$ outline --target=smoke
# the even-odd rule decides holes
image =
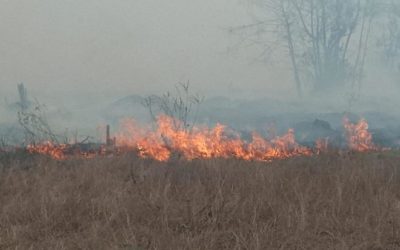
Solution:
[[[60,97],[62,101],[88,97],[102,98],[104,95],[117,97],[129,92],[133,94],[147,94],[166,91],[172,85],[179,81],[191,80],[196,87],[207,94],[218,92],[222,94],[232,86],[242,91],[253,86],[256,90],[267,89],[265,70],[264,65],[252,66],[242,58],[234,58],[225,52],[234,39],[228,35],[226,29],[232,26],[247,22],[246,7],[231,1],[191,1],[175,0],[166,2],[156,1],[87,1],[83,3],[46,0],[25,2],[17,1],[8,1],[4,3],[0,13],[6,21],[0,24],[4,39],[0,47],[2,55],[1,93],[5,96],[14,91],[15,83],[24,82],[30,87],[31,93],[39,98],[54,96]],[[257,91],[248,91],[251,95]],[[247,86],[243,87],[245,81]]]
[[[37,100],[46,105],[46,112],[51,124],[61,130],[76,129],[84,134],[91,133],[98,124],[115,123],[125,115],[145,119],[147,114],[139,99],[152,94],[161,94],[173,88],[176,83],[190,81],[192,90],[202,93],[206,98],[200,113],[201,121],[207,123],[223,122],[236,127],[252,129],[273,123],[282,125],[282,130],[301,121],[319,118],[327,120],[335,126],[340,126],[343,112],[352,112],[370,118],[372,127],[395,126],[399,117],[397,109],[400,89],[398,82],[399,72],[387,69],[380,58],[379,51],[372,51],[366,61],[364,85],[355,99],[345,91],[329,95],[310,92],[301,99],[297,98],[290,65],[280,49],[272,58],[259,57],[262,51],[261,46],[248,46],[241,42],[242,37],[229,34],[229,28],[252,23],[252,19],[246,1],[212,0],[191,1],[181,0],[160,1],[154,0],[121,1],[89,0],[83,2],[54,0],[34,0],[30,1],[3,1],[0,11],[3,20],[0,24],[3,39],[0,43],[1,64],[0,85],[0,124],[13,122],[16,118],[13,104],[19,100],[15,85],[23,81],[28,89],[31,100]],[[335,114],[333,119],[325,114]],[[386,114],[383,118],[375,114]]]

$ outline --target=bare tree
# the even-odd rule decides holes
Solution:
[[[191,92],[189,82],[184,83],[180,83],[175,86],[174,92],[167,92],[160,96],[156,95],[149,96],[145,98],[142,104],[147,108],[152,119],[156,122],[158,114],[163,114],[173,118],[174,126],[177,130],[191,131],[193,127],[196,123],[198,118],[198,113],[200,105],[204,98],[200,94]]]
[[[25,109],[21,107],[17,114],[18,116],[18,121],[20,125],[24,130],[25,134],[25,144],[34,144],[39,143],[45,141],[50,141],[55,143],[59,143],[58,137],[53,131],[50,126],[46,118],[45,113],[45,106],[36,101],[36,105],[30,109]]]
[[[34,105],[29,101],[26,87],[25,87],[23,83],[17,85],[20,100],[18,104],[19,109],[17,113],[18,118],[18,122],[24,130],[25,136],[25,143],[30,144],[34,144],[45,140],[54,142],[58,142],[57,137],[53,132],[46,119],[45,112],[46,107],[37,101]]]
[[[265,38],[263,46],[272,47],[267,39],[276,34],[286,50],[292,69],[298,95],[301,96],[304,89],[312,89],[322,91],[330,90],[348,84],[353,88],[361,83],[368,44],[374,13],[375,0],[251,0],[254,5],[258,7],[258,14],[254,15],[255,19],[255,24],[235,28],[234,31],[253,30],[248,39],[256,39]]]

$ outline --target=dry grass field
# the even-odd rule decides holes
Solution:
[[[126,156],[86,160],[56,161],[43,157],[3,155],[0,162],[0,249],[185,249],[400,249],[400,154],[394,153],[346,154],[332,153],[320,156],[283,160],[270,163],[250,162],[235,160],[198,160],[190,162],[182,161],[163,163]]]

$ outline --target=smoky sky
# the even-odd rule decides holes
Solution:
[[[275,72],[266,70],[266,65],[259,63],[251,63],[252,54],[251,49],[230,54],[229,49],[238,39],[229,34],[227,28],[250,22],[246,1],[224,0],[92,0],[79,1],[75,0],[1,0],[0,45],[0,76],[1,96],[11,98],[15,95],[16,83],[24,82],[31,94],[37,97],[71,101],[75,98],[112,98],[129,94],[147,94],[165,91],[178,82],[189,81],[195,89],[205,94],[220,95],[261,95],[279,91],[286,92],[289,88],[282,79],[278,81]]]

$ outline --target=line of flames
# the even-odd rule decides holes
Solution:
[[[47,141],[39,144],[29,145],[27,147],[27,151],[30,153],[35,154],[39,154],[48,155],[55,159],[60,160],[65,159],[65,150],[68,146],[65,144],[55,144],[49,141]]]
[[[351,150],[362,152],[373,151],[378,149],[378,147],[374,144],[372,139],[372,135],[368,130],[369,125],[365,119],[361,119],[358,123],[354,124],[351,123],[347,117],[344,117],[343,121],[343,125],[345,129],[348,148]]]
[[[66,144],[57,144],[50,141],[46,141],[41,143],[28,145],[26,148],[27,151],[32,154],[38,154],[47,155],[57,160],[63,160],[67,158],[67,155],[71,155],[76,156],[80,158],[88,159],[93,158],[100,155],[106,155],[106,150],[105,146],[101,146],[98,150],[86,151],[81,150],[78,148],[72,149],[74,145]]]
[[[265,161],[270,161],[276,159],[283,159],[298,156],[308,156],[320,153],[328,149],[328,139],[320,139],[316,141],[314,150],[300,145],[295,141],[294,129],[289,129],[286,134],[269,140],[262,137],[259,133],[253,132],[251,140],[247,142],[241,138],[239,134],[223,125],[219,124],[211,128],[205,127],[195,127],[190,131],[183,129],[175,129],[183,127],[178,122],[167,116],[160,116],[157,121],[157,125],[156,129],[150,129],[139,125],[134,121],[129,119],[122,121],[120,132],[116,133],[117,151],[121,149],[138,152],[138,155],[143,158],[149,158],[161,161],[168,161],[174,154],[178,154],[188,160],[199,159],[222,158],[234,158],[246,160]],[[358,123],[353,124],[345,117],[343,123],[345,130],[347,140],[348,148],[353,151],[363,152],[376,150],[379,148],[372,143],[372,136],[368,130],[368,124],[365,119],[361,119]],[[30,153],[34,153],[48,155],[55,159],[63,160],[67,157],[65,152],[68,147],[66,144],[54,144],[50,142],[46,142],[38,145],[30,145],[26,148]],[[90,158],[99,155],[105,154],[105,150],[101,149],[98,153],[78,153],[79,157]]]

